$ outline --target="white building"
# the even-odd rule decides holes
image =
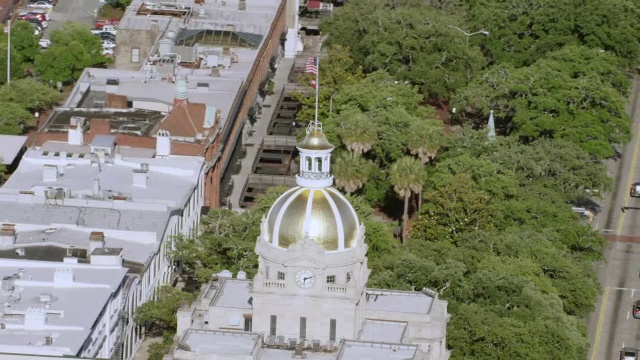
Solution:
[[[57,356],[74,356],[92,358],[107,358],[117,343],[119,314],[126,286],[127,270],[120,265],[106,266],[93,266],[85,264],[3,259],[0,263],[0,275],[2,279],[2,287],[0,293],[4,302],[0,322],[0,353],[18,353]],[[7,355],[0,355],[4,359]]]
[[[118,303],[120,324],[110,323],[118,331],[116,344],[102,343],[94,351],[102,356],[130,359],[135,352],[141,337],[140,329],[134,325],[132,318],[135,308],[153,297],[156,287],[174,281],[174,267],[167,254],[177,235],[188,235],[197,230],[203,199],[203,182],[204,162],[202,157],[168,156],[157,157],[155,149],[140,149],[115,145],[115,135],[98,135],[88,144],[76,140],[78,128],[72,126],[68,131],[69,142],[47,142],[42,147],[28,149],[18,168],[0,190],[0,267],[11,258],[35,260],[52,267],[51,262],[76,263],[88,263],[95,267],[128,267],[127,283],[122,301]],[[89,294],[82,296],[61,291],[59,301],[68,302],[67,295],[92,304]],[[90,312],[81,318],[99,327],[98,319]],[[20,351],[24,349],[4,348],[0,334],[0,353]],[[164,152],[162,141],[167,139],[159,137],[157,151]],[[73,349],[63,355],[78,356],[77,349]]]
[[[449,352],[446,348],[447,302],[438,299],[435,292],[425,289],[419,292],[397,291],[366,288],[370,271],[367,265],[365,229],[360,223],[352,206],[340,193],[331,187],[333,180],[330,170],[330,158],[333,147],[327,140],[319,123],[310,125],[305,139],[298,146],[302,167],[296,179],[299,186],[284,193],[274,204],[261,226],[261,234],[256,243],[259,265],[258,273],[251,282],[242,271],[234,280],[228,272],[220,273],[203,291],[200,297],[192,306],[180,309],[178,313],[178,334],[181,339],[169,359],[289,359],[303,354],[310,359],[422,359],[435,360],[448,359]]]

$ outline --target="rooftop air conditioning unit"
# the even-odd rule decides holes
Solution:
[[[297,343],[297,339],[295,338],[289,338],[288,340],[288,344],[290,348],[295,348],[295,347]]]
[[[53,338],[50,336],[46,336],[45,339],[45,345],[48,346],[52,345],[53,343]]]
[[[320,348],[320,340],[313,340],[312,343],[312,349],[315,350],[319,350]]]

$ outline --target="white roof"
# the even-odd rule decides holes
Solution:
[[[337,360],[409,360],[414,359],[417,352],[418,345],[390,344],[386,343],[364,342],[348,340],[342,344]]]
[[[29,149],[23,158],[18,168],[2,187],[0,193],[17,193],[21,191],[33,191],[38,195],[44,196],[44,192],[47,187],[61,187],[71,191],[71,196],[81,198],[94,195],[94,179],[99,179],[101,195],[106,198],[110,190],[112,194],[121,194],[130,198],[133,203],[145,203],[162,204],[175,209],[182,209],[185,203],[189,199],[198,180],[203,164],[203,157],[133,158],[116,156],[112,164],[92,165],[92,156],[88,146],[75,146],[64,143],[49,142],[41,149]],[[149,164],[147,187],[133,186],[133,169],[140,169],[142,163]],[[58,166],[59,175],[55,181],[44,181],[43,174],[45,164]],[[55,151],[55,145],[60,145],[60,151]]]
[[[183,337],[182,342],[190,347],[193,352],[197,351],[202,354],[225,354],[248,355],[252,355],[258,352],[261,347],[261,338],[258,334],[227,331],[210,331],[189,329]]]
[[[252,309],[252,305],[248,302],[251,297],[250,291],[251,285],[251,280],[238,280],[227,278],[222,284],[221,288],[211,302],[211,306],[215,306],[227,308],[233,308]]]
[[[188,85],[188,98],[190,102],[215,106],[220,112],[222,124],[230,116],[231,108],[239,92],[246,81],[257,59],[259,48],[263,47],[282,1],[276,0],[246,1],[246,10],[238,10],[239,0],[227,0],[225,5],[218,1],[207,1],[193,7],[193,14],[186,20],[170,16],[150,15],[136,15],[144,0],[134,0],[127,9],[118,26],[118,30],[150,30],[154,25],[166,35],[171,30],[177,37],[182,30],[226,30],[229,26],[233,26],[233,31],[257,39],[262,36],[258,49],[232,47],[238,61],[233,63],[227,68],[219,68],[220,77],[212,77],[210,68],[204,66],[199,69],[179,67],[176,76],[186,76]],[[125,96],[132,101],[141,100],[135,105],[142,108],[146,106],[155,107],[146,103],[153,102],[171,106],[175,95],[175,84],[162,76],[158,79],[147,79],[147,74],[142,68],[146,61],[141,61],[141,70],[126,70],[89,68],[85,69],[72,92],[65,102],[64,107],[79,107],[86,92],[104,93],[106,89],[106,80],[116,78],[120,80],[114,94]],[[206,59],[206,53],[213,51],[221,51],[223,47],[217,47],[198,44],[198,55]],[[208,83],[209,89],[196,89],[197,83]]]
[[[14,160],[20,151],[24,146],[28,138],[27,136],[9,135],[0,135],[0,159],[1,163],[7,165],[12,164]]]
[[[364,341],[382,342],[391,343],[401,343],[407,326],[407,322],[392,321],[376,320],[366,319],[364,322],[358,339]]]
[[[14,291],[0,290],[3,299],[5,299],[4,316],[1,321],[6,324],[6,330],[0,333],[0,352],[13,353],[64,355],[76,355],[82,347],[96,320],[112,295],[122,283],[127,272],[126,268],[102,266],[98,267],[84,264],[71,264],[35,261],[0,259],[0,277],[5,277],[19,273],[19,269],[24,269],[24,274],[14,283]],[[45,323],[32,323],[28,328],[25,325],[25,313],[43,312],[47,312]],[[65,272],[70,270],[75,278],[70,285],[54,281],[54,275],[59,271]],[[53,344],[49,346],[43,346],[45,336],[52,336]],[[50,299],[41,299],[40,294],[50,294]],[[45,300],[50,300],[50,307],[45,309]]]
[[[420,292],[400,291],[372,289],[367,289],[366,302],[366,310],[373,311],[393,312],[426,314],[430,313],[434,298],[425,294]]]

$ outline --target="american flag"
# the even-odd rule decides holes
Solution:
[[[309,57],[307,60],[305,68],[305,72],[309,74],[312,74],[317,75],[317,64],[318,60],[317,57]]]

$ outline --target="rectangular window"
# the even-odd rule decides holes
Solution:
[[[276,335],[277,321],[277,316],[275,315],[271,315],[270,318],[270,335],[274,336]]]
[[[326,282],[328,284],[334,284],[336,283],[336,279],[335,275],[329,275],[328,277],[327,275]]]
[[[335,341],[336,339],[336,319],[330,319],[330,327],[329,340]]]
[[[346,282],[348,283],[350,282],[352,277],[352,273],[350,272],[349,271],[346,275]]]
[[[131,62],[134,63],[139,63],[140,61],[140,49],[138,48],[132,48],[131,53]]]
[[[285,273],[283,272],[278,271],[277,277],[278,275],[278,280],[282,280],[281,281],[285,280]]]
[[[265,269],[265,276],[266,280],[269,280],[270,276],[270,271],[268,270],[270,270],[268,266],[266,266]]]
[[[299,334],[300,339],[306,339],[306,317],[300,317],[300,336]]]
[[[252,330],[252,316],[250,315],[245,315],[244,318],[244,331],[251,332]]]

